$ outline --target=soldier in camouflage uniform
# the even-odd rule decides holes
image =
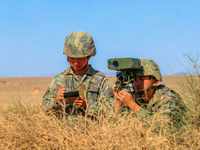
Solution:
[[[114,107],[115,111],[119,111],[118,110],[122,111],[126,109],[135,111],[135,112],[139,117],[146,118],[151,118],[152,115],[160,113],[163,117],[169,118],[175,122],[179,122],[186,110],[185,109],[184,103],[182,99],[178,93],[162,84],[158,86],[158,81],[162,82],[162,78],[159,67],[156,62],[150,59],[141,59],[141,69],[135,70],[133,70],[134,78],[133,84],[134,90],[135,91],[131,94],[126,91],[118,91],[115,87],[114,92],[114,94],[116,98],[116,102]]]
[[[65,54],[69,63],[71,66],[65,71],[55,76],[52,81],[48,88],[48,89],[43,98],[43,104],[45,113],[48,114],[51,112],[60,112],[63,101],[67,101],[66,100],[63,95],[63,92],[67,91],[76,90],[85,91],[84,94],[77,97],[70,97],[70,101],[74,104],[66,104],[65,110],[66,116],[70,115],[75,117],[79,114],[86,115],[98,113],[102,108],[112,110],[113,101],[113,97],[112,88],[109,82],[104,73],[98,71],[92,68],[92,66],[88,64],[88,61],[91,57],[96,55],[96,48],[93,39],[90,34],[80,31],[76,31],[78,32],[73,32],[67,36],[64,45],[63,54]]]

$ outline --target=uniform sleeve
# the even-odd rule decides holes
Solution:
[[[54,77],[46,92],[44,96],[43,95],[43,100],[42,104],[43,106],[43,110],[45,114],[48,114],[49,111],[53,109],[53,110],[57,110],[59,106],[59,104],[55,102],[55,99],[57,95],[57,92],[60,87],[58,86],[57,85],[55,81],[55,79]]]
[[[176,93],[172,91],[167,91],[162,95],[158,101],[154,102],[147,106],[147,109],[145,109],[141,107],[138,113],[138,116],[142,118],[147,118],[151,119],[151,116],[156,114],[156,117],[160,117],[159,116],[163,118],[168,119],[168,118],[172,121],[173,119],[173,122],[181,121],[182,119],[183,114],[185,113],[183,107],[181,107],[180,102],[182,100],[180,96]]]
[[[113,112],[114,104],[114,99],[113,90],[108,79],[105,77],[104,77],[100,85],[99,92],[97,100],[91,101],[89,105],[87,110],[89,111],[93,111],[98,114],[100,112],[109,113],[109,114]]]

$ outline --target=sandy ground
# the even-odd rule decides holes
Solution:
[[[8,102],[12,100],[17,100],[20,98],[23,100],[28,100],[42,102],[42,98],[49,84],[50,84],[53,77],[21,77],[19,78],[0,78],[0,102],[2,103]],[[177,84],[177,80],[183,77],[179,76],[165,76],[163,77],[163,81],[162,83],[173,89],[178,91],[179,89]],[[112,86],[113,86],[116,79],[116,77],[108,76],[108,78]]]

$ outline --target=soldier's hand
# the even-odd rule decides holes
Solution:
[[[67,91],[66,90],[65,88],[62,88],[57,91],[57,95],[55,99],[56,102],[60,102],[64,99],[63,92]]]
[[[134,100],[132,96],[129,92],[125,91],[120,91],[118,94],[119,97],[121,101],[123,101],[124,104],[128,106],[130,105],[130,103],[134,102]]]
[[[114,108],[116,112],[123,104],[123,102],[118,95],[119,89],[118,88],[114,88],[113,93],[116,99],[115,105]]]
[[[121,101],[121,104],[122,102],[119,96],[118,97],[118,93],[121,91],[117,88],[114,88],[113,91],[113,93],[117,101]]]
[[[123,102],[123,104],[130,108],[131,109],[136,111],[137,113],[139,111],[140,107],[134,100],[133,97],[129,92],[125,91],[120,91],[118,94],[119,99]]]
[[[86,102],[84,97],[80,95],[79,97],[70,97],[70,101],[74,102],[75,105],[80,108],[86,108],[87,107]]]

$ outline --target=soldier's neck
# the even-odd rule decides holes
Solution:
[[[148,103],[152,96],[154,91],[154,89],[152,89],[146,93],[142,95],[141,96],[144,101],[144,102]]]
[[[75,70],[73,70],[76,75],[84,75],[88,69],[89,68],[89,64],[87,64],[87,65],[84,69],[79,71]]]

